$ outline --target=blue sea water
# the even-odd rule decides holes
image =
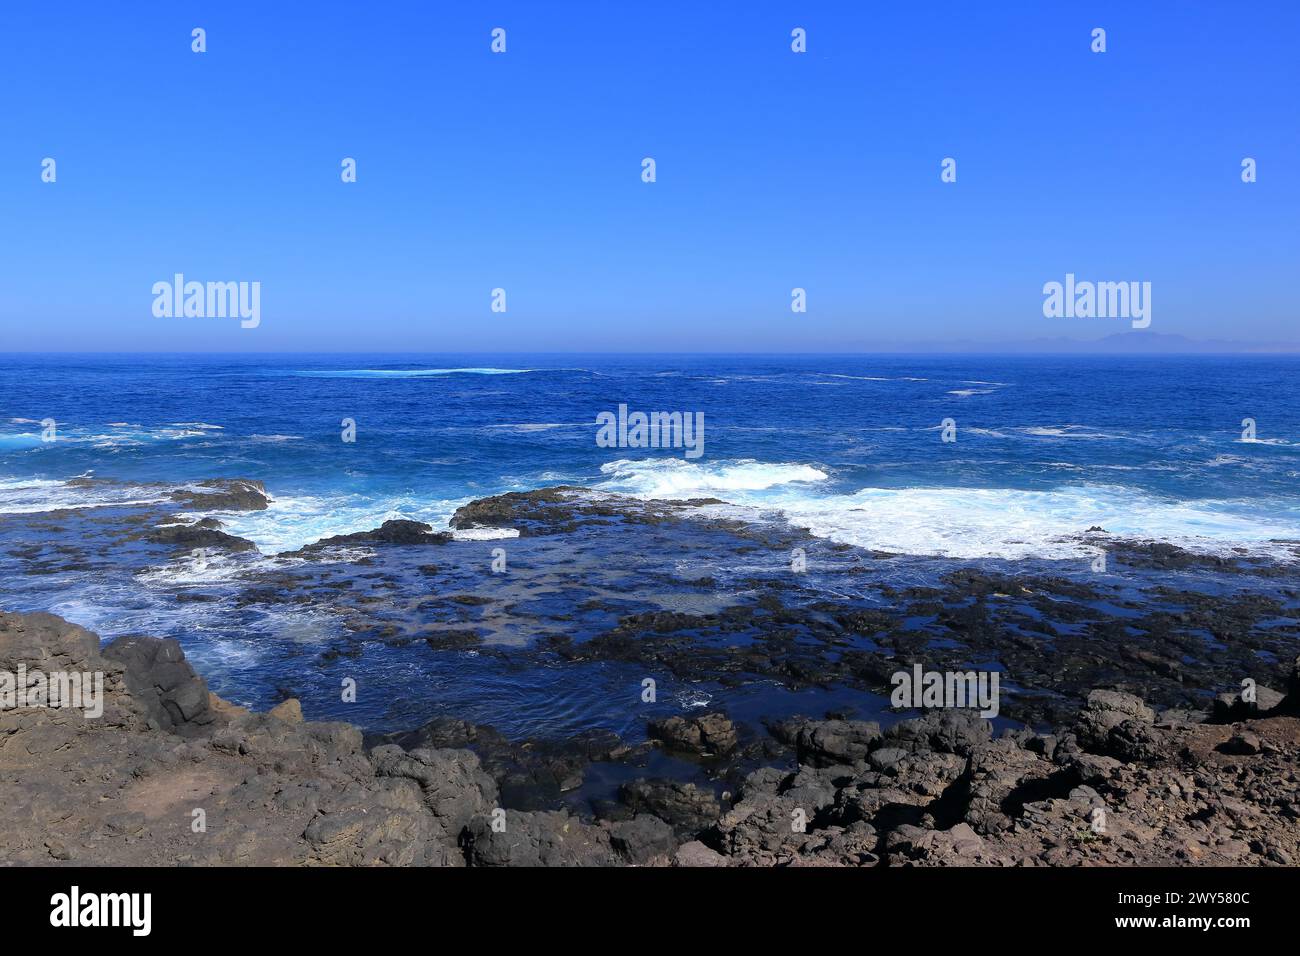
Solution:
[[[1204,538],[1206,544],[1256,543],[1300,532],[1300,416],[1295,382],[1300,362],[1290,357],[640,357],[516,356],[258,356],[10,357],[0,362],[0,480],[60,480],[84,474],[152,482],[236,475],[264,480],[278,504],[237,526],[267,551],[288,550],[329,534],[361,530],[394,513],[439,523],[468,498],[565,482],[652,496],[708,495],[799,514],[829,536],[884,550],[971,556],[1065,553],[1050,538],[1093,522],[1114,531],[1165,539]],[[597,414],[623,404],[631,410],[703,412],[706,454],[694,461],[667,450],[599,448],[595,442]],[[41,442],[39,421],[55,419],[59,441]],[[956,442],[942,443],[940,424],[947,417],[956,423]],[[344,418],[356,421],[356,443],[340,440]],[[1256,420],[1256,441],[1241,438],[1246,417]]]
[[[253,540],[267,560],[327,536],[371,529],[392,517],[415,518],[443,529],[457,507],[478,497],[563,483],[651,498],[717,497],[756,517],[786,517],[820,540],[947,562],[978,561],[1085,569],[1093,551],[1074,536],[1093,525],[1129,537],[1173,542],[1198,551],[1291,555],[1300,535],[1300,422],[1294,357],[826,356],[785,357],[546,355],[13,356],[0,358],[0,549],[22,546],[21,521],[60,508],[99,509],[149,495],[138,487],[68,484],[79,476],[168,485],[221,477],[258,478],[275,500],[267,511],[221,514],[225,530]],[[109,563],[82,574],[3,576],[0,608],[51,609],[108,636],[136,631],[178,636],[219,692],[247,703],[267,705],[279,684],[311,682],[294,648],[334,640],[338,625],[314,609],[253,613],[172,602],[178,588],[211,583],[183,567],[123,575]],[[594,694],[577,698],[558,670],[508,676],[492,658],[463,658],[453,676],[399,649],[383,649],[391,704],[363,712],[371,727],[418,725],[435,706],[524,733],[626,725],[632,720]],[[595,417],[623,404],[633,411],[703,412],[704,454],[690,459],[680,449],[600,448]],[[351,716],[320,703],[307,706],[309,717]],[[45,419],[56,421],[56,441],[41,440]],[[344,419],[355,421],[356,442],[342,441]],[[955,441],[943,442],[945,418],[955,423]],[[1255,421],[1255,440],[1242,437],[1245,418]]]

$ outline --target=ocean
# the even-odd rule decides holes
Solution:
[[[415,519],[443,531],[458,507],[489,496],[566,484],[655,502],[714,498],[729,521],[796,528],[807,538],[808,574],[799,580],[805,606],[823,599],[896,607],[899,588],[935,586],[956,567],[1109,581],[1117,587],[1172,588],[1218,573],[1212,590],[1236,587],[1232,574],[1203,568],[1098,569],[1091,527],[1128,540],[1169,543],[1196,555],[1255,559],[1276,571],[1248,586],[1265,592],[1290,585],[1300,537],[1300,422],[1294,357],[887,356],[333,355],[12,355],[0,359],[0,608],[54,611],[109,638],[130,632],[176,637],[215,692],[259,708],[293,692],[310,718],[346,718],[373,730],[407,730],[440,713],[488,723],[510,737],[568,735],[596,728],[636,736],[647,716],[620,696],[643,680],[636,663],[606,659],[568,667],[538,648],[560,635],[578,640],[613,629],[630,609],[713,615],[752,591],[753,576],[779,574],[785,553],[746,560],[744,548],[716,546],[716,528],[626,529],[595,542],[523,536],[501,528],[461,529],[455,542],[399,567],[372,548],[341,548],[328,563],[332,592],[323,592],[322,563],[290,554],[323,538],[373,529],[388,519]],[[112,523],[167,500],[168,489],[215,477],[260,480],[273,500],[266,510],[216,513],[223,531],[255,543],[257,552],[196,557],[139,544]],[[880,716],[879,698],[832,682],[786,683],[767,677],[679,681],[650,710],[660,715],[716,705],[752,720],[843,705]],[[620,407],[703,416],[702,455],[689,458],[681,448],[600,447],[596,417]],[[431,626],[469,628],[481,646],[431,650],[421,639]],[[344,705],[334,687],[363,660],[366,694]],[[874,553],[888,560],[846,576],[843,562]],[[487,572],[497,547],[509,554],[511,574]],[[452,616],[440,598],[463,591],[479,600],[464,599]],[[265,598],[268,579],[282,594]]]

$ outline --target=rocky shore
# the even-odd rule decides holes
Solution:
[[[0,858],[12,865],[594,865],[704,866],[1109,865],[1290,865],[1300,859],[1300,660],[1292,666],[1285,691],[1261,687],[1253,705],[1226,695],[1210,712],[1153,709],[1132,693],[1097,688],[1076,702],[1072,720],[1048,732],[994,728],[971,711],[937,710],[888,726],[836,716],[783,719],[755,736],[722,712],[661,720],[648,727],[648,742],[631,746],[602,733],[555,749],[504,740],[489,729],[442,717],[410,733],[368,738],[347,722],[304,722],[296,699],[256,714],[212,695],[173,640],[122,636],[101,648],[97,636],[52,614],[0,614],[0,671],[97,672],[104,674],[103,716],[41,706],[0,710]],[[626,780],[614,802],[591,813],[538,805],[538,780],[549,776],[559,793],[594,760],[632,763],[660,748],[724,767],[714,775],[736,783],[721,790],[649,776]]]

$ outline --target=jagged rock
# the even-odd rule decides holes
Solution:
[[[373,749],[370,756],[377,776],[405,778],[416,782],[420,786],[425,804],[438,820],[447,836],[454,839],[477,817],[490,813],[497,806],[497,787],[491,777],[482,770],[477,755],[468,750],[444,750],[416,749],[408,753],[394,744]]]
[[[261,481],[245,479],[215,479],[198,482],[189,487],[173,491],[170,497],[189,511],[236,511],[265,510],[269,505],[271,498]]]
[[[672,856],[679,843],[671,826],[657,817],[642,814],[630,820],[615,822],[610,827],[611,846],[624,861],[636,865],[644,865],[656,861],[663,861]]]
[[[469,864],[476,866],[609,866],[617,862],[608,831],[601,828],[585,824],[563,811],[535,812],[508,811],[504,813],[505,829],[497,831],[489,817],[474,817],[464,837]]]
[[[391,781],[393,786],[382,789],[353,805],[319,813],[306,828],[302,837],[311,845],[313,862],[331,865],[464,866],[463,858],[453,845],[442,839],[443,835],[424,812],[419,789],[406,781]]]
[[[1074,732],[1012,733],[992,741],[987,720],[936,711],[876,735],[857,720],[792,721],[773,730],[802,746],[803,764],[754,768],[754,757],[788,761],[791,753],[774,741],[733,751],[719,779],[719,788],[739,783],[738,801],[723,813],[729,795],[674,780],[633,780],[597,826],[563,811],[520,812],[495,782],[531,769],[568,779],[581,761],[631,753],[614,735],[592,735],[551,753],[544,741],[513,744],[488,728],[446,718],[383,740],[367,754],[360,731],[347,723],[300,723],[291,703],[263,715],[232,706],[208,692],[174,642],[125,637],[101,652],[96,636],[51,615],[0,614],[0,671],[30,668],[103,672],[104,717],[40,706],[0,710],[0,854],[10,864],[207,865],[751,865],[788,866],[937,865],[1286,865],[1300,857],[1300,719],[1281,713],[1224,724],[1188,722],[1166,714],[1158,724],[1138,698],[1107,690],[1090,696]],[[189,828],[196,809],[207,815],[206,832]]]
[[[791,776],[788,772],[772,767],[763,767],[748,774],[741,785],[739,795],[741,799],[762,794],[777,794],[783,782]]]
[[[834,803],[837,792],[855,780],[855,768],[842,766],[823,768],[804,766],[796,774],[787,776],[775,792],[803,807],[810,818]],[[748,797],[758,796],[762,791],[757,791]]]
[[[921,717],[900,722],[887,730],[883,736],[885,746],[894,746],[913,751],[930,751],[968,756],[974,748],[992,740],[992,726],[990,721],[969,710],[945,709],[930,711]]]
[[[1005,862],[995,853],[990,851],[985,842],[968,824],[960,823],[945,831],[928,830],[906,824],[888,834],[885,840],[886,860],[892,866],[919,864],[935,866],[955,866],[999,864]]]
[[[297,555],[309,555],[333,546],[367,544],[396,545],[416,545],[445,544],[452,540],[452,535],[446,532],[433,532],[432,526],[422,522],[404,519],[392,519],[385,522],[378,528],[367,531],[327,537],[291,553]]]
[[[1057,769],[1052,763],[1031,751],[1017,747],[1013,739],[1003,738],[977,749],[971,754],[965,776],[966,822],[981,834],[995,833],[1013,827],[1012,813],[1017,810],[1012,801],[1017,793],[1023,792],[1033,784],[1043,786]]]
[[[810,763],[815,766],[829,766],[849,764],[865,759],[870,750],[881,738],[880,725],[876,722],[841,720],[817,721],[797,718],[774,728],[775,735],[794,746],[800,763]]]
[[[105,706],[100,719],[49,706],[0,711],[0,799],[7,811],[0,818],[0,847],[7,862],[130,865],[400,865],[463,864],[464,858],[442,822],[426,805],[426,794],[410,780],[378,777],[364,753],[360,731],[348,724],[291,722],[229,706],[210,693],[188,665],[177,642],[137,637],[118,639],[101,653],[95,636],[52,615],[0,615],[0,669],[9,664],[103,673]],[[207,828],[190,828],[200,810]]]
[[[1079,712],[1075,732],[1078,739],[1085,748],[1105,747],[1110,730],[1129,719],[1148,724],[1154,721],[1155,715],[1138,697],[1120,692],[1101,690],[1094,690],[1088,694],[1085,707]]]
[[[737,745],[737,732],[731,721],[721,712],[695,717],[672,716],[664,720],[651,722],[648,727],[649,736],[662,741],[671,748],[704,755],[711,754],[725,754]]]
[[[619,792],[620,800],[635,813],[648,812],[668,822],[682,835],[688,836],[696,834],[716,821],[721,814],[721,804],[715,795],[692,784],[673,781],[639,779],[623,785]]]
[[[145,539],[153,543],[165,545],[184,550],[205,549],[223,550],[237,553],[257,550],[255,543],[249,540],[210,528],[200,522],[192,524],[167,524],[154,529],[145,535]]]
[[[1293,661],[1288,678],[1288,691],[1286,697],[1278,706],[1281,711],[1291,714],[1300,714],[1300,656],[1297,656]]]
[[[179,643],[175,640],[138,636],[126,636],[115,640],[104,648],[103,657],[121,662],[125,668],[126,685],[131,695],[145,707],[151,721],[160,728],[182,734],[193,734],[216,718],[209,706],[209,694],[206,682],[196,674],[185,658]]]
[[[802,806],[798,800],[785,796],[762,795],[739,803],[719,819],[710,840],[727,856],[749,865],[772,865],[783,852],[792,853],[807,840],[806,832],[813,817],[813,808]]]
[[[1235,735],[1218,748],[1224,753],[1238,755],[1251,755],[1258,754],[1261,749],[1261,740],[1255,733],[1244,732]]]
[[[789,862],[795,866],[876,866],[880,861],[875,851],[879,837],[873,826],[859,820],[847,827],[831,826],[811,831],[801,847],[799,856]]]

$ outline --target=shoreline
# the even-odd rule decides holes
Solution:
[[[108,669],[110,702],[103,722],[41,709],[0,713],[9,804],[45,820],[41,799],[59,808],[53,849],[12,828],[0,840],[16,862],[526,865],[794,865],[1283,864],[1300,858],[1300,825],[1291,792],[1300,756],[1295,624],[1284,623],[1293,591],[1284,567],[1196,554],[1158,543],[1107,540],[1120,575],[1087,579],[957,568],[928,585],[891,586],[878,576],[901,557],[809,540],[801,528],[709,515],[714,500],[648,501],[560,486],[481,499],[459,509],[445,532],[405,519],[306,546],[288,569],[272,563],[211,604],[219,615],[269,607],[334,608],[348,627],[324,643],[288,641],[289,656],[271,666],[298,673],[308,693],[281,686],[279,703],[258,713],[211,695],[175,640],[122,636],[103,646],[86,630],[41,613],[0,617],[0,652],[12,666],[62,660],[71,670]],[[415,657],[468,684],[462,702],[502,688],[472,682],[506,680],[512,706],[566,716],[574,687],[619,717],[621,733],[583,715],[565,717],[581,731],[506,734],[437,697],[397,701],[396,730],[302,719],[320,714],[339,678]],[[207,562],[256,550],[211,517],[183,519],[151,504],[144,510],[37,516],[35,525],[89,521],[100,538],[139,550],[143,568],[202,551]],[[994,661],[1003,679],[1002,715],[994,722],[962,709],[892,710],[887,702],[890,675],[905,669],[964,670]],[[166,506],[177,511],[267,507],[265,487],[236,478],[195,484]],[[1252,584],[1245,590],[1182,590],[1169,583],[1178,573]],[[200,839],[178,815],[198,809],[222,821],[219,839]],[[821,575],[812,583],[783,564],[795,547],[809,547]],[[205,607],[212,581],[175,587],[176,607]],[[494,574],[485,556],[502,544],[511,550],[509,573]],[[670,697],[651,707],[636,698],[647,676]],[[1253,708],[1233,696],[1243,674],[1259,685]],[[465,528],[518,535],[477,541],[456,539]],[[523,626],[535,633],[514,645],[490,638]],[[688,567],[667,575],[654,554]],[[103,786],[93,803],[78,787]]]
[[[836,865],[1291,865],[1300,849],[1300,810],[1293,784],[1300,767],[1300,659],[1296,660],[1287,694],[1261,692],[1259,705],[1225,707],[1217,724],[1152,712],[1136,696],[1093,690],[1072,726],[1044,734],[1015,730],[994,738],[989,723],[968,711],[934,711],[883,730],[874,722],[837,719],[792,721],[773,729],[773,738],[794,750],[795,767],[759,767],[721,800],[694,786],[642,778],[621,788],[622,812],[586,819],[563,809],[517,809],[505,795],[509,778],[480,729],[461,722],[435,722],[397,742],[364,741],[360,730],[343,722],[304,722],[296,699],[263,714],[232,706],[209,692],[175,641],[122,637],[100,649],[96,636],[53,615],[0,613],[0,670],[29,666],[105,673],[107,690],[103,718],[91,721],[75,711],[38,707],[0,712],[0,797],[11,810],[0,824],[0,850],[17,865],[588,865],[713,866]],[[653,730],[661,744],[706,756],[736,747],[735,725],[721,714],[666,721]]]

